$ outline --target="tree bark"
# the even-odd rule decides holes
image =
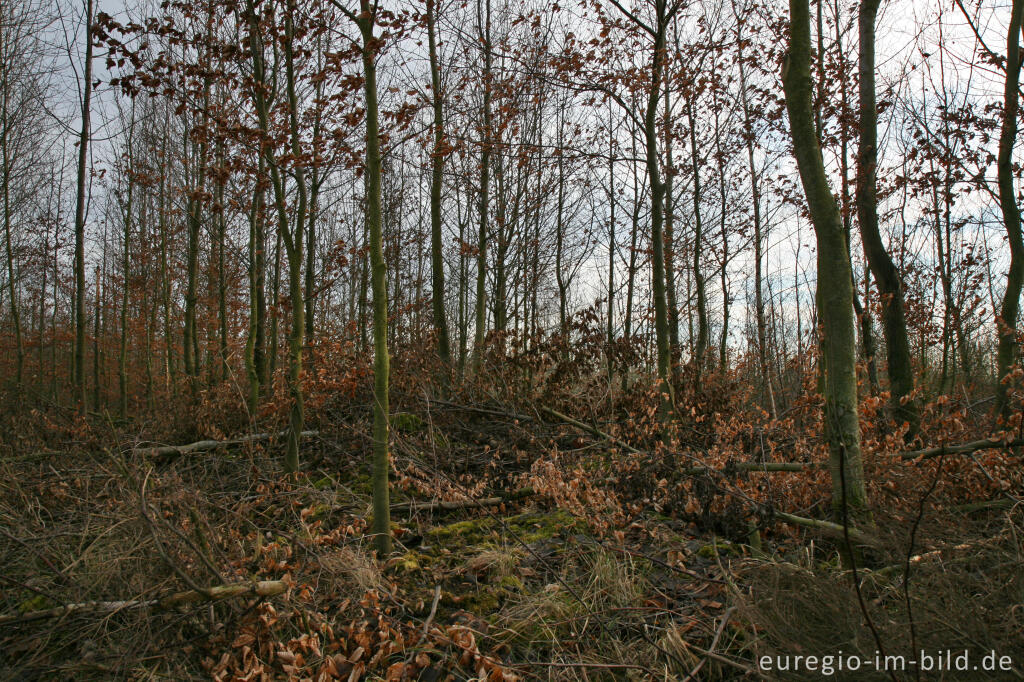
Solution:
[[[817,239],[818,293],[822,347],[825,437],[830,449],[829,465],[833,490],[833,508],[838,512],[848,507],[856,512],[867,505],[867,497],[861,458],[857,395],[856,362],[850,260],[839,210],[828,183],[815,130],[811,99],[812,82],[810,71],[810,16],[808,0],[790,0],[790,47],[783,66],[782,78],[795,155]]]
[[[901,277],[882,241],[879,229],[877,210],[877,112],[875,90],[875,22],[880,0],[862,0],[859,12],[859,83],[860,143],[858,151],[857,212],[865,253],[870,268],[876,280],[881,300],[882,325],[887,347],[887,372],[889,379],[893,413],[898,422],[905,422],[910,426],[905,436],[910,440],[917,434],[919,418],[916,405],[912,398],[914,379],[904,309],[903,287]]]
[[[475,373],[480,372],[486,327],[486,283],[487,241],[491,144],[491,82],[492,54],[490,32],[490,0],[485,0],[485,19],[478,18],[484,53],[483,98],[483,124],[481,152],[479,211],[480,215],[478,244],[474,346],[473,353],[473,368]],[[478,2],[477,10],[479,15],[480,7]]]
[[[1006,79],[1004,93],[1003,120],[1000,135],[997,163],[1000,206],[1011,252],[1011,260],[1007,275],[1007,283],[1000,310],[999,335],[997,354],[998,381],[997,392],[997,408],[1003,417],[1009,417],[1011,409],[1011,388],[1019,386],[1020,382],[1008,376],[1017,359],[1017,323],[1022,287],[1024,283],[1024,240],[1022,234],[1020,210],[1016,200],[1012,163],[1013,150],[1016,141],[1019,104],[1018,93],[1021,65],[1019,38],[1024,10],[1024,0],[1013,0],[1007,38]]]
[[[734,0],[733,10],[737,20],[737,56],[740,80],[740,97],[743,115],[744,135],[750,181],[753,214],[754,276],[754,289],[758,364],[768,399],[769,413],[772,419],[776,419],[778,415],[767,357],[767,328],[764,305],[763,286],[763,257],[764,227],[762,223],[760,183],[755,161],[753,121],[749,99],[746,79],[745,58],[743,50],[742,19]]]
[[[434,138],[430,192],[431,230],[432,305],[433,323],[438,353],[446,372],[450,369],[451,357],[449,333],[445,311],[445,283],[441,209],[443,170],[446,153],[444,137],[443,96],[441,85],[436,29],[436,0],[426,0],[426,11],[432,94]]]
[[[374,543],[379,555],[388,555],[392,550],[388,477],[389,473],[389,362],[387,339],[388,307],[387,299],[386,268],[382,247],[381,185],[381,156],[379,134],[376,71],[375,59],[379,44],[373,33],[375,18],[368,0],[360,0],[360,15],[356,19],[362,38],[362,57],[366,111],[366,223],[369,234],[374,316],[374,377],[373,442],[373,523]]]
[[[81,131],[79,137],[75,225],[75,346],[73,355],[74,379],[74,386],[80,413],[84,416],[87,408],[85,374],[85,327],[86,323],[85,310],[85,260],[84,253],[87,181],[86,172],[90,134],[90,124],[92,81],[92,58],[93,54],[92,37],[93,0],[86,0],[85,31],[86,44],[81,109]]]

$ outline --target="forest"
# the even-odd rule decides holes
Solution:
[[[0,3],[0,177],[3,254],[0,270],[0,678],[7,680],[390,680],[1024,680],[1024,417],[1021,115],[1023,0],[11,0]]]

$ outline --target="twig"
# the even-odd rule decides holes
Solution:
[[[692,669],[686,677],[683,682],[687,682],[695,678],[702,668],[714,650],[726,626],[731,615],[736,607],[731,607],[722,615],[722,620],[707,651],[704,658]]]
[[[439,583],[435,587],[432,605],[427,619],[424,624],[423,633],[424,637],[428,637],[429,628],[434,618],[435,617],[441,594],[441,587]]]

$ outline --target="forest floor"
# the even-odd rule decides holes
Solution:
[[[924,674],[923,679],[1024,679],[1024,508],[1007,501],[992,508],[952,510],[929,499],[929,473],[910,506],[875,507],[873,546],[857,548],[854,575],[839,560],[848,540],[778,523],[770,508],[751,518],[721,496],[671,505],[657,491],[675,484],[662,480],[649,487],[623,484],[636,460],[587,430],[498,406],[436,402],[395,416],[391,502],[395,554],[378,561],[370,547],[369,422],[342,417],[304,441],[302,473],[289,481],[279,471],[281,445],[274,438],[182,454],[146,451],[151,443],[127,442],[121,429],[95,427],[70,447],[29,441],[0,462],[0,673],[3,679],[263,680],[448,679],[822,679],[822,667],[786,672],[758,667],[762,656],[804,655],[875,658],[875,652],[910,656],[912,651],[969,651],[977,664],[990,650],[1013,661],[1004,672]],[[893,675],[874,670],[834,672],[834,679],[915,679],[913,665]],[[687,486],[687,500],[719,485],[709,478]],[[211,602],[224,585],[241,587]],[[824,495],[817,478],[804,485]],[[824,516],[820,503],[802,512]]]

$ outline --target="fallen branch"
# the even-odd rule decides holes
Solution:
[[[1008,498],[1001,499],[975,502],[949,507],[950,511],[967,514],[977,511],[1012,509],[1018,502]]]
[[[534,421],[534,417],[529,415],[521,414],[484,406],[460,404],[434,398],[430,398],[428,403],[454,409],[517,420],[521,422]]]
[[[841,539],[844,535],[844,527],[840,524],[827,521],[807,518],[794,515],[785,512],[777,511],[773,514],[780,520],[793,524],[815,529],[827,535]],[[850,539],[858,544],[878,547],[882,543],[876,538],[869,534],[849,526],[846,530]]]
[[[541,406],[540,411],[559,420],[588,432],[592,434],[616,444],[633,453],[638,454],[643,454],[643,452],[635,448],[624,441],[602,431],[583,422],[581,422],[550,408]]]
[[[136,447],[131,450],[131,454],[151,457],[180,456],[200,452],[206,452],[222,448],[266,441],[275,438],[285,438],[288,434],[288,430],[273,434],[267,433],[249,435],[233,439],[219,441],[215,440],[204,440],[185,445],[175,446],[171,445],[147,447]],[[320,431],[303,431],[300,435],[304,438],[317,436]]]
[[[984,449],[1007,448],[1024,446],[1024,438],[1019,438],[1009,441],[1004,441],[989,438],[957,445],[946,445],[926,449],[897,453],[898,457],[905,460],[921,459],[928,459],[950,454],[968,454]]]
[[[527,486],[503,497],[494,497],[456,501],[411,501],[392,504],[390,508],[392,512],[399,511],[416,511],[455,510],[479,507],[490,507],[497,506],[505,502],[514,501],[533,494],[533,489]]]
[[[694,476],[712,473],[726,473],[730,471],[738,471],[772,473],[777,472],[802,472],[808,470],[825,468],[827,464],[820,462],[811,462],[807,463],[797,462],[733,462],[720,469],[706,466],[691,467],[683,470],[684,475]]]
[[[509,498],[497,497],[493,497],[476,500],[453,501],[409,502],[405,502],[392,504],[390,508],[392,512],[401,511],[423,511],[446,510],[455,510],[474,507],[497,506],[506,501]]]
[[[174,593],[158,599],[146,600],[104,601],[94,601],[70,604],[55,608],[31,611],[17,614],[0,614],[0,626],[64,616],[76,613],[97,613],[108,614],[128,610],[152,608],[160,610],[167,610],[193,603],[222,600],[247,595],[266,597],[282,594],[286,589],[286,584],[282,581],[260,581],[255,583],[239,583],[208,588],[204,594],[194,590],[190,590]]]

